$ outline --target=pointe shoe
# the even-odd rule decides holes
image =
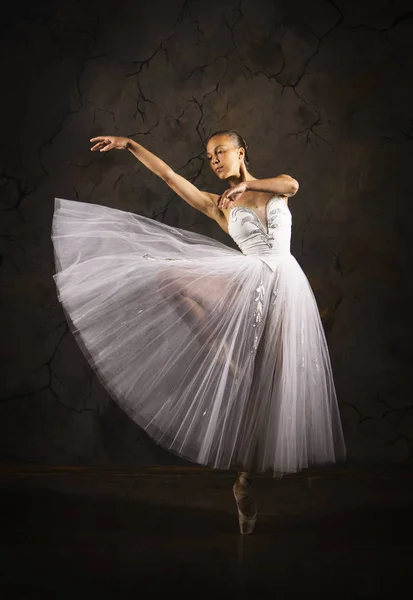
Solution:
[[[248,493],[247,488],[251,485],[246,477],[242,475],[238,475],[237,479],[232,488],[235,499],[237,506],[239,522],[240,532],[241,534],[246,535],[253,533],[255,526],[257,518],[257,511],[255,507],[255,502],[251,495]],[[254,505],[254,514],[248,516],[243,513],[240,509],[240,502],[247,498],[253,499]],[[246,483],[241,483],[242,487],[236,485],[238,481],[243,481]]]

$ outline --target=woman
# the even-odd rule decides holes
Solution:
[[[141,145],[125,137],[101,136],[91,139],[93,152],[125,148],[193,207],[211,218],[237,243],[241,252],[203,235],[175,228],[142,216],[97,205],[56,199],[52,233],[57,269],[55,280],[59,295],[75,337],[112,397],[155,441],[172,452],[200,464],[239,471],[233,490],[237,505],[241,533],[252,533],[258,512],[250,492],[252,472],[272,471],[274,477],[313,465],[331,463],[345,458],[345,447],[327,346],[315,299],[305,275],[290,252],[291,218],[287,200],[298,192],[298,181],[287,175],[258,180],[248,171],[247,144],[235,131],[218,131],[209,138],[206,149],[210,165],[219,179],[227,181],[229,188],[221,195],[202,191]]]

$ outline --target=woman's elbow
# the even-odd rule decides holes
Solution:
[[[284,195],[289,196],[294,196],[297,192],[299,188],[299,184],[297,180],[288,175],[282,175],[285,179],[286,187],[287,188]]]
[[[174,170],[170,167],[166,167],[159,175],[163,180],[169,187],[172,187],[176,178],[176,174]]]
[[[296,194],[299,188],[299,184],[297,180],[293,178],[291,178],[291,191],[290,195],[293,196]]]

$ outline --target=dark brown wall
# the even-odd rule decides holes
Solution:
[[[89,138],[101,133],[132,136],[202,188],[217,192],[224,189],[209,171],[202,151],[206,135],[225,126],[239,130],[249,143],[252,172],[259,178],[287,172],[299,180],[300,190],[290,203],[294,221],[293,250],[314,288],[328,338],[350,461],[411,461],[413,444],[413,410],[411,368],[412,282],[411,271],[412,123],[412,12],[407,2],[361,2],[287,0],[229,1],[76,2],[15,4],[2,15],[2,175],[1,179],[2,365],[0,416],[1,457],[48,463],[115,464],[153,464],[179,461],[158,447],[124,414],[100,386],[67,329],[52,278],[54,266],[50,232],[54,197],[76,199],[136,212],[231,243],[218,227],[181,200],[127,153],[90,154]]]

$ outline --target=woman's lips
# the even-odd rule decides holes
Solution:
[[[223,167],[221,166],[218,167],[214,170],[217,172],[223,169]]]

